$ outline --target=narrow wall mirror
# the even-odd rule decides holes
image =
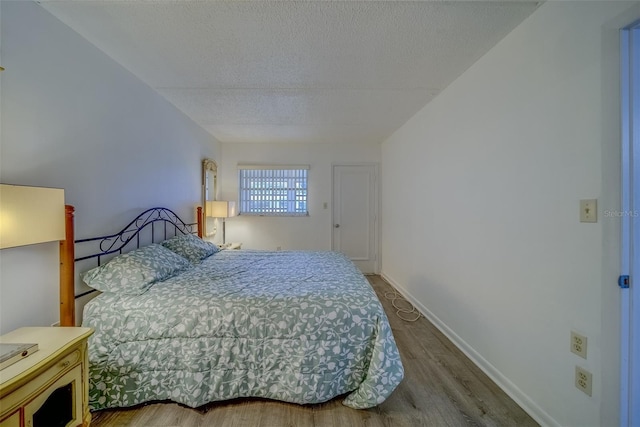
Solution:
[[[217,194],[217,166],[216,162],[210,159],[204,159],[202,163],[202,193],[203,237],[210,237],[214,235],[216,231],[215,226],[215,219],[206,216],[206,202],[209,201],[216,200]]]

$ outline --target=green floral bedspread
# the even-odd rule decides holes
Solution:
[[[242,397],[259,397],[303,404],[323,402],[348,392],[343,404],[359,409],[372,407],[384,401],[403,379],[403,367],[385,312],[367,280],[344,255],[333,252],[307,252],[221,251],[181,274],[154,285],[144,294],[135,296],[104,293],[85,306],[83,326],[96,328],[89,342],[90,376],[90,407],[94,410],[112,407],[124,407],[155,400],[171,400],[194,408],[209,402]]]

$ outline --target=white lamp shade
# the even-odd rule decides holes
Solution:
[[[208,217],[219,218],[226,218],[236,216],[235,201],[206,201],[206,214]]]
[[[0,249],[53,241],[65,240],[65,202],[63,189],[35,187],[0,184]]]

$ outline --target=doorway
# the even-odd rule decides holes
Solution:
[[[622,240],[621,291],[622,308],[621,331],[621,411],[620,422],[621,426],[633,426],[640,425],[640,287],[640,282],[637,278],[640,273],[640,59],[640,20],[621,31],[621,82],[622,150],[622,206],[621,215],[622,229],[621,236]],[[628,276],[626,283],[623,276]]]
[[[333,177],[332,250],[345,253],[364,274],[375,274],[378,270],[378,225],[377,221],[378,213],[378,193],[377,184],[378,166],[374,164],[347,164],[333,166]]]

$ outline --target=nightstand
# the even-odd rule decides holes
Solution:
[[[88,406],[88,363],[87,340],[93,332],[92,328],[70,327],[24,327],[16,330],[0,337],[0,343],[38,343],[38,351],[33,353],[0,371],[0,427],[36,427],[40,425],[89,426],[91,417]]]
[[[227,244],[219,245],[219,246],[221,250],[238,250],[242,248],[242,243],[225,243]]]

